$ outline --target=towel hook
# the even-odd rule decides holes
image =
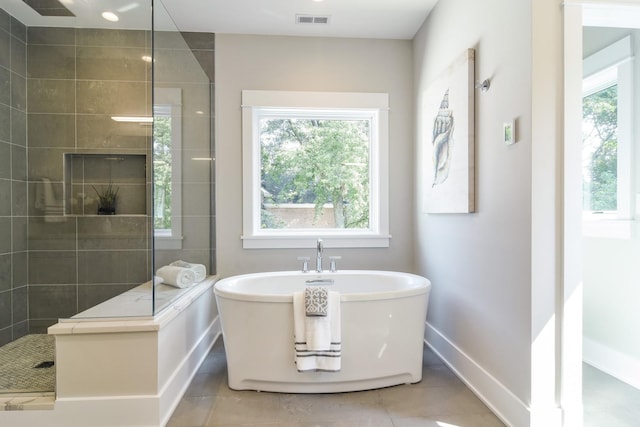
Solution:
[[[486,79],[481,82],[477,81],[475,85],[476,90],[477,89],[480,89],[483,93],[488,91],[490,87],[491,83],[490,84],[490,79]]]

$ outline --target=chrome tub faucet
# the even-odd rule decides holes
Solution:
[[[317,239],[317,247],[316,268],[316,272],[318,273],[322,273],[323,269],[322,263],[323,243],[322,239]]]

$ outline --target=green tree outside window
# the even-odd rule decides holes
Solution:
[[[617,132],[618,127],[617,96],[617,84],[583,97],[583,209],[589,211],[617,211],[617,151],[618,147]]]

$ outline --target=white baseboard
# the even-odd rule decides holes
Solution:
[[[529,426],[531,415],[529,407],[509,390],[505,385],[500,382],[435,328],[426,321],[425,336],[425,342],[443,361],[492,411],[499,418],[508,426]]]
[[[635,388],[640,389],[640,360],[606,346],[596,341],[583,336],[583,358],[584,362],[630,385]]]

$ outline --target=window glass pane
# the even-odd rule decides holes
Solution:
[[[172,188],[171,184],[172,174],[172,147],[171,116],[161,116],[156,114],[154,118],[153,141],[154,145],[153,149],[154,155],[153,161],[154,165],[154,230],[171,230],[172,226],[171,219],[171,206]]]
[[[324,118],[276,117],[260,117],[261,199],[261,229],[367,229],[370,225],[370,168],[371,119],[353,118]]]
[[[617,211],[617,182],[618,142],[617,137],[618,123],[617,98],[618,88],[617,84],[584,97],[583,102],[583,211]]]

